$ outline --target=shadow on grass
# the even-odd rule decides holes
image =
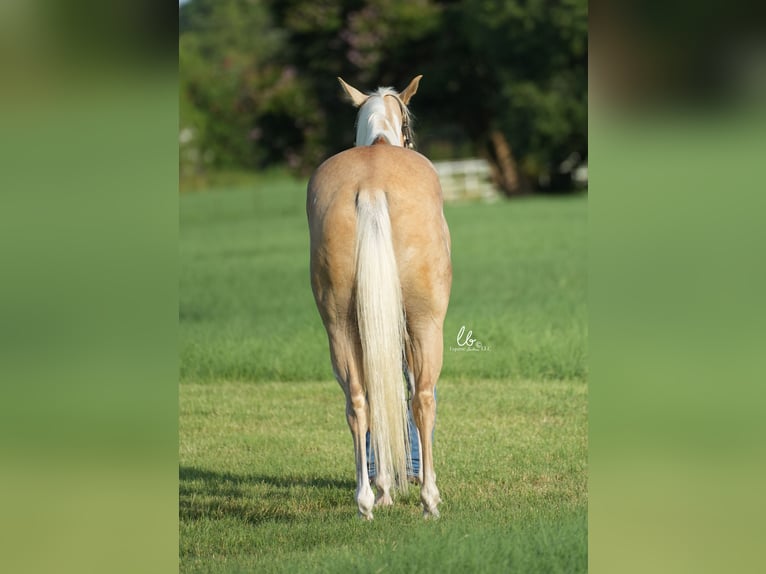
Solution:
[[[255,525],[270,521],[290,521],[302,516],[324,513],[348,512],[353,503],[354,481],[314,476],[280,476],[260,474],[237,474],[182,466],[179,470],[179,518],[183,521],[232,518]]]

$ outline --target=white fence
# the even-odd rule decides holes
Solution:
[[[497,190],[492,182],[490,165],[484,159],[466,159],[464,160],[433,162],[439,176],[445,201],[466,200],[475,200],[494,201],[500,198]]]

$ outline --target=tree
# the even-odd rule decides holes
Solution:
[[[256,168],[286,160],[296,165],[299,151],[315,148],[314,159],[320,155],[321,142],[312,135],[319,120],[318,106],[311,96],[311,90],[295,73],[295,69],[283,56],[286,50],[285,33],[274,25],[267,5],[256,0],[194,0],[181,7],[179,56],[181,73],[180,127],[193,130],[195,142],[205,163],[215,168]]]
[[[427,110],[420,125],[421,147],[433,157],[470,153],[484,155],[494,164],[497,181],[508,194],[520,193],[555,173],[557,165],[574,151],[587,157],[587,4],[585,0],[466,0],[462,2],[429,0],[292,0],[263,2],[243,0],[193,0],[181,8],[182,125],[194,125],[215,167],[258,167],[282,161],[305,173],[313,169],[323,158],[351,145],[353,112],[342,100],[335,76],[341,76],[356,86],[372,89],[381,84],[398,87],[421,72],[425,77],[414,103],[415,111]]]
[[[433,74],[447,86],[443,100],[436,105],[448,109],[469,136],[477,150],[493,162],[498,183],[510,195],[529,188],[573,151],[587,157],[587,3],[583,0],[530,0],[524,1],[468,0],[446,7],[442,29],[454,30],[454,36],[441,38]]]

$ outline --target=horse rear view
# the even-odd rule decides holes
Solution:
[[[434,390],[442,366],[443,350],[442,330],[451,288],[450,236],[442,209],[442,195],[437,174],[428,159],[413,150],[408,104],[418,87],[420,75],[401,94],[387,87],[366,95],[338,79],[354,105],[358,107],[356,146],[327,159],[314,173],[308,185],[307,206],[311,245],[311,282],[316,303],[327,332],[334,375],[345,392],[347,420],[353,437],[356,467],[356,499],[361,517],[372,519],[372,507],[391,505],[393,490],[407,492],[408,418],[405,377],[411,386],[413,416],[419,437],[421,456],[421,498],[425,516],[438,516],[439,491],[436,485],[433,462],[432,437],[436,409]],[[368,429],[376,466],[375,496],[370,485],[366,439]]]

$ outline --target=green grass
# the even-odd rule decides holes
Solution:
[[[180,562],[182,572],[586,572],[587,540],[586,198],[530,199],[494,205],[470,204],[446,207],[453,238],[454,285],[445,330],[445,365],[440,383],[435,452],[438,483],[444,500],[439,521],[423,521],[416,486],[390,509],[377,510],[372,524],[355,517],[353,455],[342,393],[331,374],[325,334],[313,302],[308,279],[308,242],[304,208],[305,184],[273,173],[244,188],[185,194],[181,198]],[[472,353],[451,351],[461,324],[490,349]]]
[[[305,183],[273,174],[244,189],[188,194],[181,196],[181,265],[180,296],[181,380],[190,382],[231,381],[298,381],[326,379],[330,373],[326,336],[310,291],[308,265],[308,236],[305,209]],[[446,213],[453,240],[453,289],[445,326],[445,356],[443,374],[445,378],[507,377],[537,379],[583,379],[587,377],[586,268],[586,199],[579,198],[533,199],[489,205],[479,204],[447,206]],[[462,325],[491,350],[483,353],[449,352]]]
[[[470,571],[573,572],[586,571],[586,387],[584,383],[480,380],[473,383],[445,380],[440,388],[436,448],[438,481],[444,501],[439,521],[424,522],[416,486],[392,508],[377,510],[371,525],[355,518],[353,458],[350,435],[344,420],[342,394],[335,382],[181,385],[181,420],[181,571],[334,572],[356,571],[375,572],[385,566],[390,572],[463,572]]]

